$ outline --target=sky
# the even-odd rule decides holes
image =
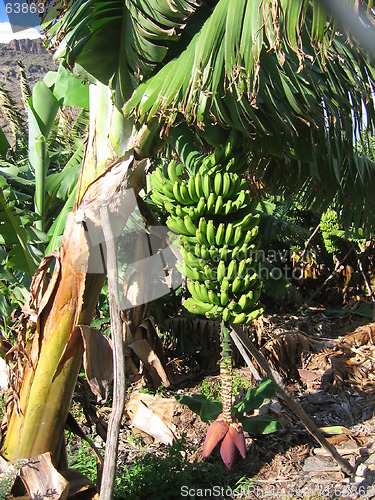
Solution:
[[[3,0],[0,0],[0,43],[8,43],[15,38],[19,39],[24,38],[37,38],[41,36],[39,34],[36,28],[32,28],[25,30],[19,31],[15,33],[12,32],[5,9]]]

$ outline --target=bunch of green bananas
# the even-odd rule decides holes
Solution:
[[[187,277],[187,287],[192,297],[184,301],[184,305],[191,313],[202,314],[211,319],[217,318],[234,324],[247,323],[256,318],[262,312],[257,307],[261,285],[252,260],[258,244],[258,223],[259,215],[254,213],[257,202],[247,189],[247,184],[242,175],[246,169],[246,159],[240,151],[235,152],[233,146],[234,141],[230,138],[225,147],[218,148],[210,155],[206,156],[196,168],[195,174],[189,176],[184,166],[172,160],[164,169],[159,167],[152,173],[151,180],[153,189],[152,196],[153,202],[168,212],[167,225],[169,229],[178,235],[173,241],[179,248],[184,261],[180,261],[179,271]]]

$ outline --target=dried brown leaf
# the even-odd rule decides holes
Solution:
[[[49,453],[45,453],[28,460],[26,464],[20,469],[20,476],[31,498],[47,498],[53,500],[64,500],[68,498],[69,488],[69,483],[55,468],[52,463],[51,454]]]
[[[177,403],[175,399],[166,398],[159,395],[146,394],[135,391],[126,406],[126,411],[131,420],[134,416],[140,403],[141,402],[146,405],[149,409],[163,420],[173,433],[175,433],[176,428],[172,421],[176,409]]]
[[[138,429],[163,442],[163,443],[171,445],[173,443],[174,437],[173,433],[169,427],[165,424],[163,420],[150,409],[141,401],[140,401],[132,420],[132,425]]]
[[[358,327],[355,331],[347,335],[343,338],[341,344],[348,345],[352,347],[360,347],[369,344],[375,345],[375,322],[367,325]]]
[[[28,301],[23,308],[22,312],[30,316],[36,323],[36,318],[41,312],[49,301],[55,287],[60,274],[60,264],[59,251],[54,252],[49,254],[42,259],[33,277],[30,287],[30,291]],[[51,278],[49,279],[47,275],[48,270],[50,267],[53,260],[55,260],[55,267]]]
[[[146,339],[142,339],[136,341],[129,345],[129,346],[137,356],[144,364],[146,369],[150,375],[153,383],[155,387],[159,387],[162,383],[166,387],[170,387],[170,383],[168,377],[160,360]]]
[[[87,478],[78,471],[69,469],[71,470],[62,471],[61,474],[69,483],[69,500],[76,498],[88,500],[93,500],[97,498],[98,492],[97,487]]]
[[[98,330],[84,325],[78,326],[81,332],[84,344],[84,352],[83,361],[85,373],[92,392],[97,396],[98,401],[106,402],[108,397],[110,385],[113,379],[113,353],[111,340]]]

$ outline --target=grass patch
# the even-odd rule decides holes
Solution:
[[[209,488],[213,485],[225,487],[230,477],[221,464],[195,463],[189,462],[186,447],[184,440],[174,442],[173,446],[167,447],[158,455],[149,453],[141,454],[136,457],[131,467],[119,467],[114,492],[114,499],[119,500],[125,498],[135,500],[148,498],[159,499],[175,499],[181,497],[182,488]]]
[[[94,483],[96,482],[97,474],[97,463],[95,455],[89,445],[69,431],[65,431],[66,439],[66,446],[68,458],[68,467],[79,471]]]

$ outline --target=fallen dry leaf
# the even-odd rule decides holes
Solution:
[[[159,387],[162,383],[166,387],[170,386],[169,380],[162,363],[146,339],[141,339],[134,342],[128,346],[144,364],[145,368],[150,375],[153,383],[155,387]]]
[[[52,463],[51,454],[49,453],[45,453],[28,460],[26,464],[20,469],[20,477],[26,488],[31,498],[47,498],[53,500],[64,500],[68,498],[69,488],[69,483],[55,468]]]
[[[97,397],[98,402],[106,402],[108,397],[110,385],[113,380],[113,353],[111,340],[98,330],[84,325],[79,326],[81,332],[84,344],[84,350],[83,361],[85,373],[89,384],[92,391]]]

